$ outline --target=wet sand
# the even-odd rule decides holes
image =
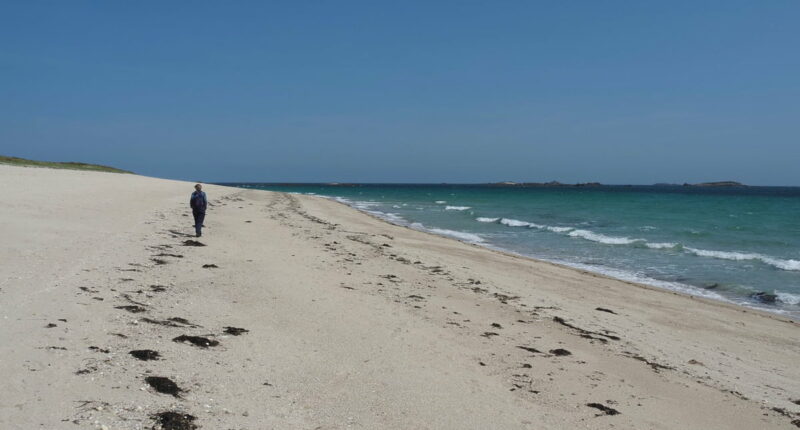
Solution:
[[[188,200],[193,184],[131,175],[0,166],[5,201],[0,206],[0,378],[0,428],[129,429],[170,428],[235,429],[287,428],[444,429],[787,429],[800,427],[800,333],[798,324],[780,317],[669,292],[494,251],[388,224],[333,201],[312,197],[207,185],[210,204],[203,238],[194,238]]]

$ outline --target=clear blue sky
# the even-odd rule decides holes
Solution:
[[[1,1],[0,6],[0,154],[48,160],[75,160],[114,165],[148,175],[191,180],[230,181],[484,182],[499,180],[626,183],[738,180],[753,184],[800,184],[800,1],[434,1],[185,1]]]

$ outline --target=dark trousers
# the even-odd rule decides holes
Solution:
[[[198,237],[202,235],[201,228],[202,228],[205,216],[205,212],[195,211],[193,211],[193,214],[195,225],[196,234]]]

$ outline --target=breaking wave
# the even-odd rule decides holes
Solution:
[[[531,227],[532,225],[531,223],[524,221],[517,220],[513,219],[501,218],[499,222],[504,225],[512,227]]]
[[[671,249],[676,248],[680,246],[680,244],[676,243],[665,242],[663,243],[654,242],[654,243],[649,242],[645,242],[645,246],[652,249]]]
[[[601,243],[608,244],[618,245],[631,244],[639,242],[646,242],[642,239],[633,239],[625,237],[620,237],[608,236],[587,230],[574,230],[567,233],[568,236],[573,237],[579,237],[588,240]]]
[[[780,269],[790,271],[800,271],[800,260],[786,259],[780,259],[756,253],[751,253],[724,251],[718,251],[684,247],[684,251],[698,256],[737,261],[752,260],[756,260]]]
[[[447,236],[470,243],[481,243],[485,241],[480,235],[465,232],[438,228],[429,228],[420,223],[416,222],[409,225],[411,228],[440,235]]]
[[[563,227],[543,225],[525,221],[507,218],[496,218],[478,217],[475,221],[487,223],[497,223],[511,227],[523,227],[549,231],[557,233],[564,233],[568,236],[608,245],[637,245],[656,250],[673,250],[682,251],[696,256],[736,261],[755,260],[781,270],[792,271],[800,271],[800,260],[788,259],[781,259],[756,253],[752,253],[728,251],[717,251],[686,247],[679,243],[669,242],[650,242],[644,239],[605,235],[584,229],[577,229],[570,227]]]
[[[788,293],[776,292],[777,299],[782,302],[787,304],[794,305],[800,305],[800,295],[790,294]]]

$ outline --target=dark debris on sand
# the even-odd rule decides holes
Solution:
[[[175,323],[168,320],[160,320],[144,317],[146,318],[141,318],[141,322],[160,325],[171,327],[183,327],[183,326]]]
[[[157,351],[144,349],[146,350],[133,350],[129,352],[132,356],[140,360],[146,361],[153,360],[159,360],[160,355]]]
[[[160,412],[151,417],[157,422],[152,428],[154,430],[194,430],[198,428],[193,422],[197,419],[194,416],[178,412],[170,411],[166,411]]]
[[[187,320],[185,318],[179,317],[171,317],[167,320],[174,322],[188,326],[195,327],[199,327],[196,325],[191,323]]]
[[[145,317],[140,320],[142,322],[159,325],[171,327],[179,327],[177,328],[186,327],[199,327],[196,325],[191,323],[187,320],[183,318],[177,317],[172,317],[165,320],[161,320],[149,318]]]
[[[82,375],[91,373],[97,371],[97,367],[95,366],[89,366],[83,369],[80,369],[74,373],[77,375]]]
[[[646,364],[652,368],[657,374],[661,370],[674,370],[675,368],[670,366],[664,365],[648,359],[640,355],[632,353],[626,351],[622,354],[629,357],[642,362]]]
[[[621,340],[618,336],[606,334],[598,332],[590,331],[576,326],[568,322],[564,319],[558,316],[553,317],[553,321],[578,332],[580,336],[586,338],[590,339],[597,340],[603,343],[607,343],[608,339],[617,340]]]
[[[500,293],[493,293],[492,296],[502,303],[507,305],[508,301],[511,301],[516,300],[520,298],[519,296],[513,296]]]
[[[192,246],[199,247],[206,246],[206,245],[198,241],[194,240],[187,240],[182,243],[184,247],[185,246]]]
[[[121,306],[117,306],[114,308],[125,310],[132,313],[139,313],[144,312],[147,310],[145,308],[140,306],[134,305],[123,305]]]
[[[540,353],[542,352],[536,349],[536,348],[525,346],[517,346],[517,348],[522,349],[529,352],[534,353]]]
[[[620,414],[620,412],[612,408],[607,406],[600,403],[588,403],[586,406],[597,409],[604,413],[598,415],[598,416],[605,415],[616,415]]]
[[[162,253],[164,252],[154,255],[154,257],[166,257],[183,258],[184,256],[180,254],[168,253]]]
[[[615,314],[615,315],[618,314],[614,311],[610,309],[600,307],[596,307],[595,310],[608,313]]]
[[[236,336],[249,332],[249,330],[242,328],[234,327],[230,326],[226,326],[225,328],[224,326],[224,332],[231,335]]]
[[[572,355],[572,353],[566,349],[558,348],[559,349],[555,349],[548,351],[552,354],[556,356],[567,356]]]
[[[198,428],[194,423],[195,417],[191,415],[172,411],[164,411],[156,414],[152,417],[157,423],[153,426],[153,430],[194,430]]]
[[[220,345],[218,341],[199,336],[194,336],[182,335],[174,338],[173,339],[174,342],[181,343],[188,342],[194,345],[202,348],[206,348],[215,346]]]
[[[171,395],[175,397],[179,397],[179,395],[183,390],[180,389],[175,382],[170,379],[165,377],[155,376],[149,376],[145,378],[145,381],[159,393],[167,394]]]
[[[219,267],[215,264],[205,264],[201,267],[206,268],[217,268]]]

